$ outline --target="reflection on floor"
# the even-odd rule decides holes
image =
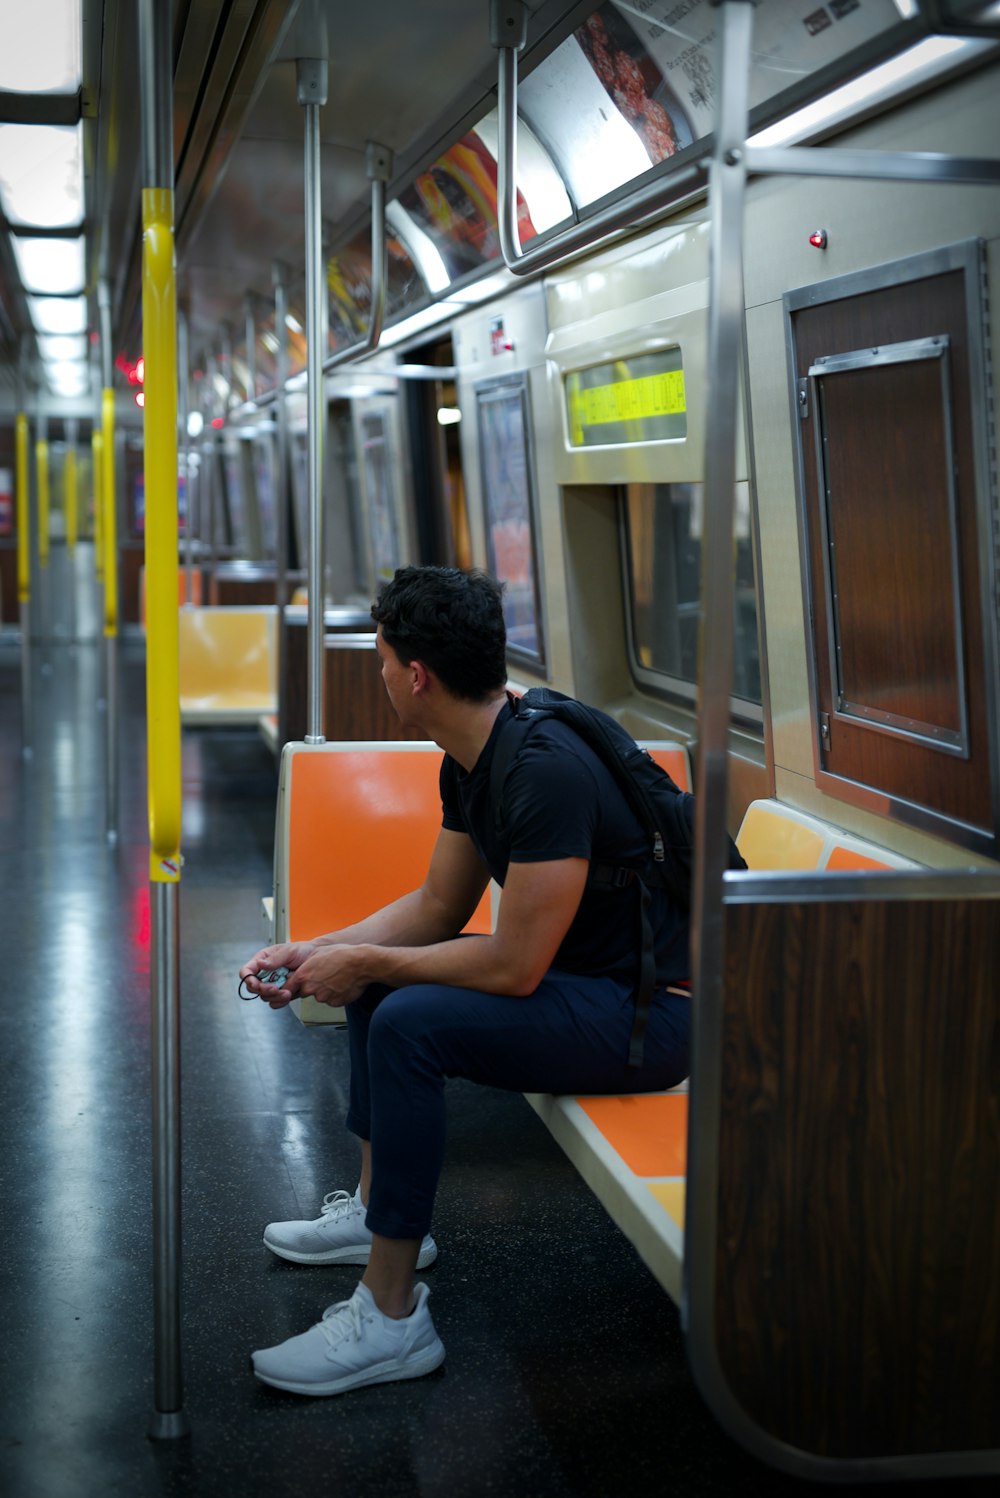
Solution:
[[[340,1126],[348,1081],[343,1031],[302,1029],[294,1017],[237,999],[235,969],[258,944],[260,896],[270,888],[276,773],[269,752],[252,731],[201,731],[184,735],[184,868],[181,891],[184,1214],[183,1344],[189,1439],[155,1444],[145,1436],[152,1398],[149,1070],[150,1002],[143,650],[135,644],[121,648],[120,840],[110,848],[105,833],[105,724],[98,643],[37,645],[31,665],[34,755],[22,758],[20,653],[9,641],[0,646],[0,862],[5,980],[0,1022],[4,1130],[0,1390],[0,1491],[8,1498],[54,1498],[348,1494],[352,1498],[491,1494],[503,1498],[659,1498],[672,1493],[799,1493],[816,1489],[763,1468],[721,1433],[696,1392],[686,1365],[678,1315],[521,1097],[453,1083],[449,1092],[450,1145],[433,1228],[441,1256],[426,1276],[448,1357],[441,1372],[320,1402],[266,1390],[249,1375],[248,1351],[307,1327],[325,1305],[350,1293],[358,1271],[290,1266],[271,1257],[259,1240],[267,1219],[314,1214],[325,1191],[356,1184],[356,1147]]]

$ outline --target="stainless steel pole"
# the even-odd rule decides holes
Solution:
[[[328,62],[317,58],[297,61],[297,95],[304,112],[307,380],[307,422],[309,523],[307,667],[307,744],[324,742],[323,634],[325,601],[325,572],[322,481],[323,426],[325,413],[323,394],[323,304],[324,286],[322,245],[319,112],[327,97]]]
[[[26,412],[25,345],[23,341],[19,352],[16,430],[16,489],[21,686],[22,757],[27,760],[33,757],[33,708],[31,666],[31,581],[32,569],[30,471],[29,452],[29,420]]]
[[[705,435],[705,503],[702,546],[696,826],[692,913],[693,1037],[692,1041],[687,1223],[684,1262],[685,1300],[692,1362],[702,1359],[714,1324],[714,1254],[718,1149],[718,1111],[712,1102],[718,1095],[722,1065],[723,895],[731,689],[733,662],[735,481],[743,317],[743,227],[749,67],[753,9],[750,0],[721,0],[717,30],[720,62],[717,125],[709,188],[710,236],[708,369]]]
[[[159,606],[170,590],[157,579],[157,618],[148,610],[147,674],[154,652],[153,625],[162,637],[163,681],[147,682],[147,703],[156,703],[164,723],[150,765],[152,959],[152,1081],[154,1373],[154,1407],[147,1433],[156,1440],[183,1436],[190,1427],[183,1405],[180,1298],[181,1214],[179,934],[179,851],[170,851],[179,840],[180,775],[179,716],[164,710],[169,662],[176,657],[176,633],[160,627],[169,616]],[[164,369],[147,368],[147,459],[151,435],[157,447],[157,461],[171,471],[157,474],[157,524],[160,528],[160,487],[164,492],[162,537],[173,549],[173,610],[176,606],[176,290],[173,274],[173,201],[172,8],[158,0],[139,0],[144,207],[144,320],[155,309],[156,362]],[[162,277],[162,286],[153,288],[154,266]],[[147,512],[147,541],[154,516]],[[154,785],[162,800],[172,804],[157,806]],[[154,374],[155,393],[163,409],[154,411]],[[147,346],[151,366],[155,352]]]
[[[288,305],[285,267],[276,262],[272,271],[275,305],[275,332],[278,344],[276,358],[276,478],[275,489],[276,523],[276,604],[278,637],[277,660],[278,690],[278,734],[280,751],[287,739],[287,646],[285,612],[288,600],[289,516],[288,425],[286,382],[288,378],[288,334],[287,321]]]

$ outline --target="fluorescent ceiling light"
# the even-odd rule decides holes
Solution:
[[[80,0],[31,0],[16,7],[4,5],[3,46],[0,52],[0,89],[31,93],[73,92],[81,86],[82,21]]]
[[[64,335],[81,334],[86,332],[88,319],[86,297],[71,298],[53,297],[28,297],[27,302],[33,324],[37,332],[45,334]]]
[[[993,47],[994,42],[959,38],[931,37],[781,120],[750,137],[747,143],[753,147],[776,147],[807,139],[820,131],[841,123],[848,124],[861,106],[874,100],[885,102],[904,89],[931,78],[959,59]]]
[[[518,117],[516,140],[517,186],[524,198],[528,213],[536,232],[540,234],[571,217],[572,208],[563,180],[552,161],[523,120]],[[473,130],[496,162],[499,155],[499,112],[493,109]]]
[[[84,285],[84,242],[82,237],[73,240],[32,238],[13,235],[11,239],[23,284],[27,290],[48,295],[67,295],[81,292]]]
[[[47,362],[77,362],[87,359],[87,340],[85,336],[48,336],[38,336],[37,341],[41,357]]]
[[[74,127],[0,124],[0,192],[8,220],[16,224],[49,228],[71,227],[81,223],[84,216],[83,197],[82,124]]]
[[[90,387],[90,373],[88,364],[75,362],[47,365],[45,371],[50,386],[55,393],[66,396],[86,395]]]
[[[386,221],[403,241],[426,286],[432,294],[446,290],[450,283],[451,278],[440,253],[430,237],[398,201],[393,199],[386,207]]]

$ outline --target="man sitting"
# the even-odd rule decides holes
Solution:
[[[689,1073],[688,914],[661,889],[651,892],[658,976],[639,1068],[629,1066],[639,932],[634,889],[588,889],[589,866],[641,860],[646,836],[609,772],[570,727],[550,720],[538,724],[510,764],[504,787],[502,828],[493,804],[489,771],[499,735],[511,714],[506,688],[506,641],[500,585],[484,572],[412,566],[397,572],[372,609],[384,683],[402,725],[419,729],[445,751],[441,770],[442,826],[422,886],[349,927],[306,942],[268,946],[239,970],[248,987],[277,1010],[302,993],[346,1009],[351,1075],[347,1128],[361,1140],[360,1184],[354,1194],[331,1192],[317,1220],[271,1223],[263,1238],[270,1250],[291,1262],[363,1264],[365,1273],[350,1299],[329,1307],[318,1324],[274,1348],[253,1353],[254,1374],[266,1384],[304,1394],[333,1395],[362,1385],[420,1376],[439,1366],[445,1354],[415,1272],[437,1256],[429,1231],[445,1141],[444,1081],[451,1076],[519,1092],[610,1094],[664,1090]],[[503,889],[493,935],[461,935],[492,876]],[[258,981],[256,973],[281,966],[290,971],[279,987]]]

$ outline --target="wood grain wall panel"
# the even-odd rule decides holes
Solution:
[[[353,642],[341,649],[337,644],[336,628],[325,631],[324,648],[325,712],[323,733],[328,740],[418,740],[427,736],[403,728],[390,703],[382,681],[374,643],[374,629],[370,635],[371,645],[359,649]],[[283,741],[300,741],[305,737],[307,722],[307,629],[303,623],[286,623],[284,665],[285,676]]]
[[[984,1449],[1000,1445],[1000,947],[1000,900],[739,905],[728,908],[716,1263],[716,1343],[722,1369],[737,1399],[764,1430],[794,1447],[826,1457],[847,1458]]]

